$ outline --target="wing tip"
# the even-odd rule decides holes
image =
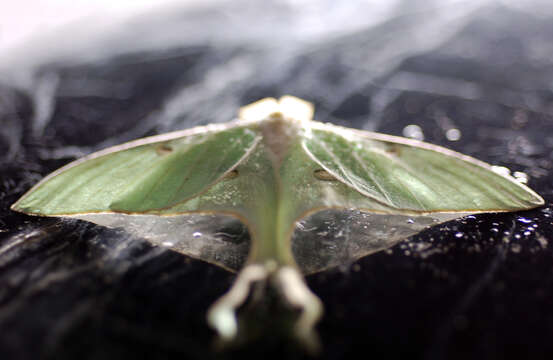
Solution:
[[[35,216],[48,216],[36,210],[34,211],[29,208],[24,206],[20,206],[18,201],[10,206],[10,210],[18,213]]]
[[[27,194],[25,194],[9,207],[10,210],[15,212],[32,216],[40,216],[44,217],[53,216],[59,216],[56,214],[51,214],[45,213],[41,211],[37,208],[33,208],[32,206],[24,204],[24,202],[27,198]]]
[[[14,203],[8,208],[12,211],[13,211],[21,213],[28,213],[24,210],[25,208],[20,206],[20,204],[24,196],[23,196]]]
[[[532,198],[530,201],[530,202],[533,207],[537,207],[545,205],[545,201],[543,197],[542,197],[536,193],[534,193]]]
[[[510,179],[508,180],[514,181],[518,184],[519,184],[522,189],[525,190],[525,195],[526,195],[522,200],[526,206],[524,209],[531,209],[545,205],[545,201],[543,197],[541,196],[536,192],[524,184],[522,184],[518,182],[514,179]]]

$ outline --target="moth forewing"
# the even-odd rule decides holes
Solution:
[[[312,136],[306,140],[304,145],[310,156],[329,172],[364,195],[389,206],[397,211],[411,211],[420,213],[443,212],[497,212],[523,210],[543,205],[543,199],[533,191],[513,178],[494,172],[491,165],[473,158],[433,144],[381,134],[349,129],[327,124],[313,123]]]

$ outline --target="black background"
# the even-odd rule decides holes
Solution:
[[[547,200],[544,207],[521,213],[477,215],[428,229],[385,252],[378,253],[339,268],[307,277],[308,286],[325,302],[325,315],[318,327],[323,345],[322,359],[396,357],[435,359],[460,359],[549,358],[553,353],[553,255],[552,190],[553,142],[553,22],[547,16],[501,5],[486,5],[464,13],[459,6],[398,12],[381,24],[306,39],[288,22],[299,19],[298,10],[278,2],[252,3],[242,1],[232,6],[159,14],[99,42],[82,51],[85,39],[74,40],[66,33],[58,39],[69,49],[57,58],[47,51],[37,58],[31,50],[3,74],[0,89],[0,353],[1,359],[223,358],[255,356],[301,358],[307,355],[273,336],[230,353],[212,353],[213,332],[204,324],[207,307],[228,289],[235,275],[213,266],[170,251],[164,251],[120,231],[78,221],[35,218],[11,212],[8,206],[43,176],[83,154],[135,138],[198,125],[231,120],[238,107],[266,96],[295,95],[316,103],[318,120],[397,135],[410,123],[421,126],[426,140],[528,175],[529,185]],[[146,49],[131,46],[164,28],[182,35],[183,42]],[[459,141],[449,141],[444,133],[453,126],[462,132]],[[20,71],[28,75],[23,82],[12,76]],[[463,15],[447,20],[455,11]]]

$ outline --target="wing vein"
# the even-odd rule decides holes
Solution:
[[[396,205],[390,196],[390,195],[386,189],[380,184],[380,182],[365,165],[363,159],[360,158],[356,151],[352,152],[354,158],[361,166],[367,175],[377,187],[380,192],[393,207],[396,207]]]

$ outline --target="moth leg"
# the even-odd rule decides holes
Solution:
[[[275,279],[278,287],[282,293],[285,299],[291,306],[300,310],[300,314],[297,320],[294,328],[296,335],[312,353],[317,353],[320,349],[320,344],[317,334],[314,329],[315,326],[323,314],[323,305],[320,299],[314,294],[311,291],[304,282],[303,277],[296,268],[288,266],[280,269],[276,274]]]
[[[216,301],[209,309],[207,319],[210,326],[216,330],[221,338],[226,341],[230,341],[236,337],[238,330],[238,322],[236,314],[238,307],[244,304],[250,292],[251,287],[254,282],[261,281],[267,278],[268,274],[264,266],[256,264],[247,266],[240,272],[231,289],[223,296]]]
[[[290,323],[294,337],[309,353],[316,354],[320,349],[319,341],[314,327],[322,315],[323,309],[322,303],[318,297],[312,293],[305,283],[299,271],[294,266],[278,266],[270,261],[263,264],[256,263],[248,265],[240,272],[234,284],[230,290],[212,305],[208,313],[208,324],[217,331],[223,343],[229,344],[237,340],[244,329],[239,329],[239,318],[246,313],[238,314],[238,310],[248,301],[248,297],[252,295],[253,304],[265,301],[263,294],[271,288],[279,295],[282,304],[294,312],[298,311],[297,317]],[[280,316],[270,312],[269,316]],[[255,285],[266,284],[260,288]],[[256,293],[255,290],[261,290],[261,293]]]

